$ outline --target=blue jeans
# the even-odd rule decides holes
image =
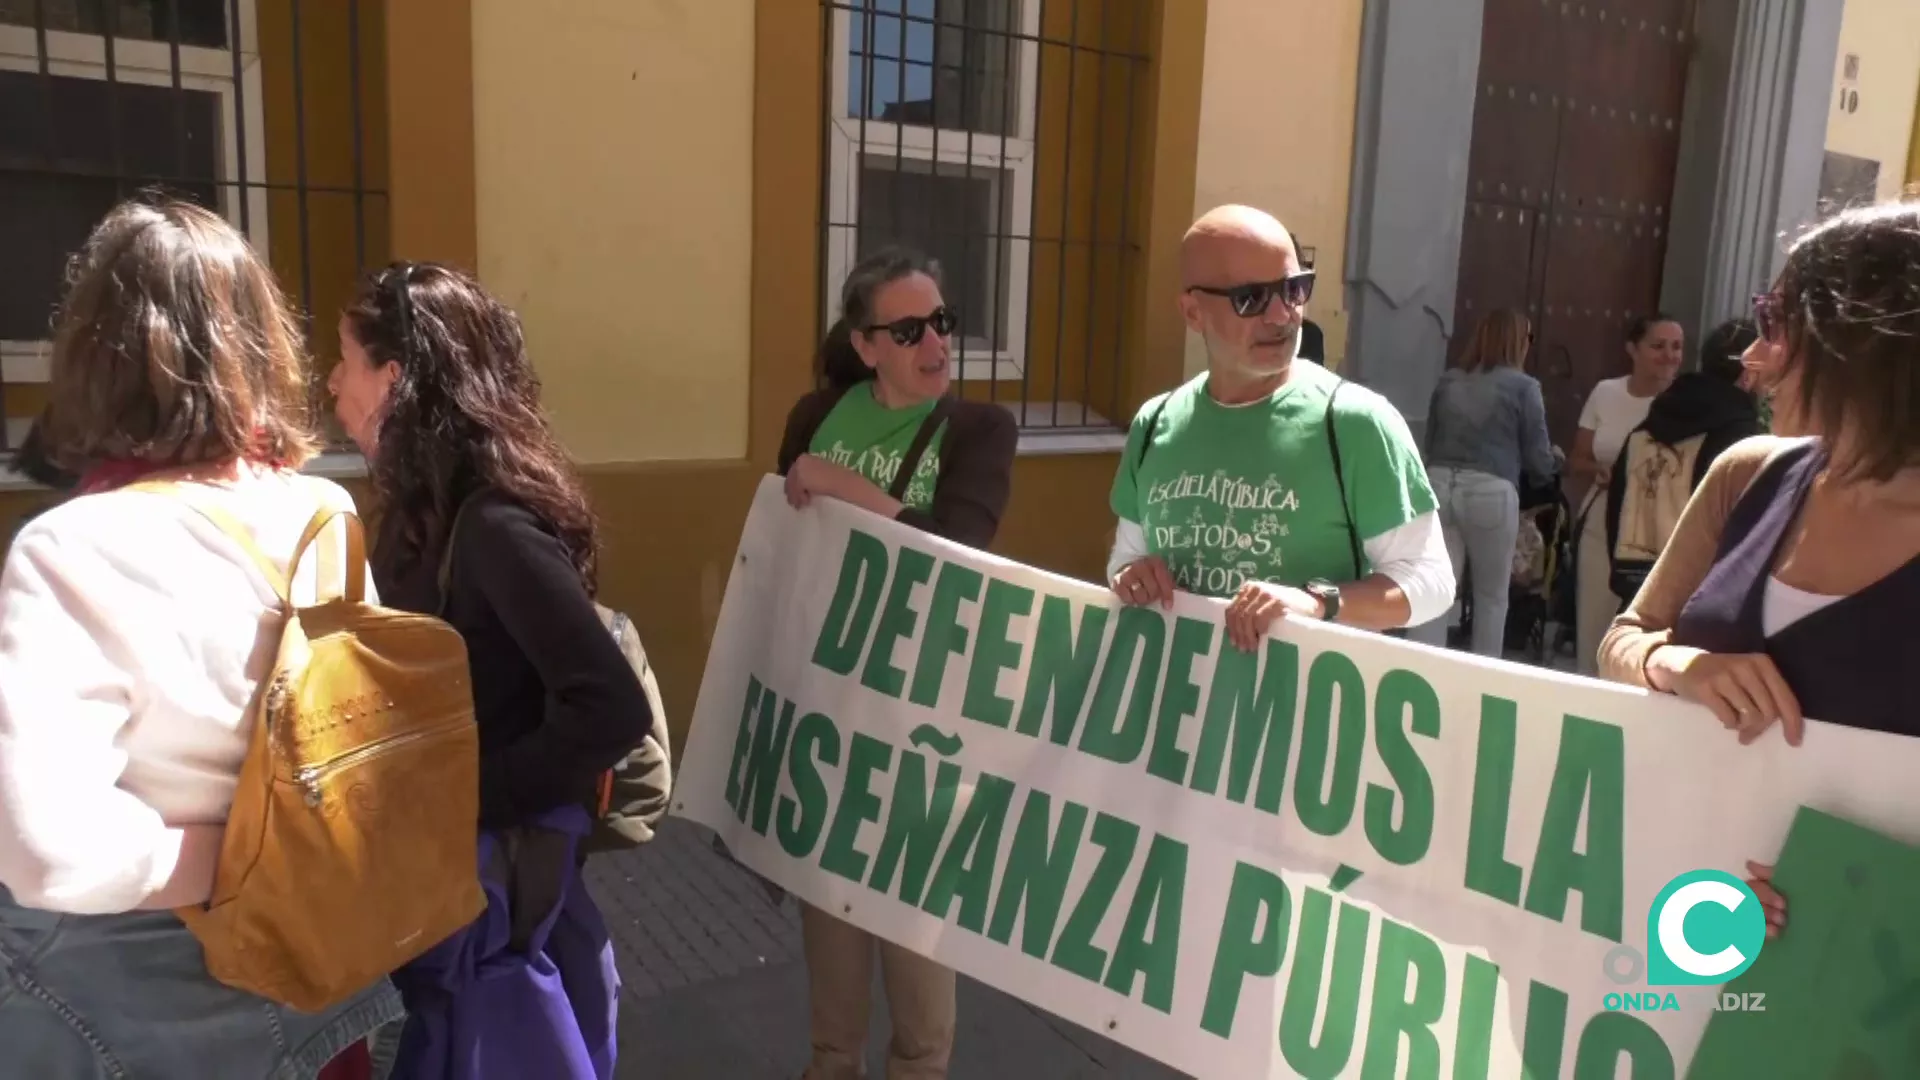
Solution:
[[[1473,607],[1471,649],[1475,654],[1497,658],[1503,656],[1512,564],[1519,531],[1519,498],[1516,486],[1500,477],[1472,470],[1438,466],[1429,469],[1447,550],[1458,582],[1466,568],[1471,568]],[[1445,616],[1411,630],[1411,639],[1444,648],[1448,630],[1458,622],[1461,606],[1457,596]]]
[[[218,982],[207,973],[200,944],[177,918],[168,912],[138,912],[101,916],[75,916],[21,908],[0,888],[0,1051],[5,1075],[58,1080],[308,1080],[339,1052],[402,1013],[399,997],[386,980],[320,1015],[302,1014]]]

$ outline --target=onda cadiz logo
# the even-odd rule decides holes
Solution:
[[[1719,870],[1694,870],[1674,878],[1656,896],[1649,910],[1647,932],[1649,955],[1644,959],[1645,985],[1653,987],[1697,987],[1722,985],[1746,971],[1756,960],[1766,937],[1765,913],[1753,890],[1740,878]],[[1671,1010],[1681,1007],[1674,993],[1609,993],[1604,1003],[1607,1009],[1633,1011]],[[1610,951],[1606,960],[1608,977],[1624,987],[1639,982],[1643,958],[1629,946],[1621,945]],[[1741,1011],[1765,1011],[1761,994],[1718,994],[1703,1005],[1708,1008]]]
[[[1695,870],[1676,877],[1655,897],[1648,919],[1649,962],[1647,983],[1652,986],[1692,986],[1722,984],[1741,974],[1756,960],[1765,939],[1765,916],[1758,898],[1744,881],[1731,874],[1715,870]]]

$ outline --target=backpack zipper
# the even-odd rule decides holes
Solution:
[[[321,789],[325,780],[338,772],[411,745],[422,740],[449,733],[468,725],[469,721],[462,719],[389,737],[355,749],[323,763],[301,767],[295,771],[295,781],[304,791],[306,805],[318,808],[323,800]]]

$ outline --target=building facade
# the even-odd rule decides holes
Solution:
[[[1490,308],[1514,307],[1530,314],[1537,334],[1533,366],[1544,386],[1554,438],[1569,446],[1578,410],[1594,381],[1626,370],[1621,331],[1634,315],[1662,309],[1678,317],[1694,340],[1722,319],[1741,314],[1778,271],[1786,240],[1817,218],[1835,118],[1854,102],[1840,97],[1846,51],[1855,56],[1855,76],[1879,79],[1868,140],[1881,162],[1875,194],[1889,196],[1912,176],[1906,148],[1920,87],[1912,29],[1911,0],[1449,0],[1365,4],[1346,260],[1350,372],[1382,389],[1419,427],[1429,391],[1464,329]],[[1843,16],[1853,28],[1842,50]]]
[[[1738,310],[1776,264],[1779,235],[1811,217],[1817,197],[1871,172],[1876,194],[1920,173],[1914,130],[1920,54],[1910,1],[1838,0],[1340,0],[566,0],[0,0],[0,392],[11,446],[44,401],[47,325],[65,257],[112,201],[156,186],[219,208],[261,246],[304,311],[320,370],[337,355],[335,321],[359,271],[401,257],[469,266],[520,312],[557,429],[584,466],[605,526],[604,596],[639,620],[677,719],[689,712],[747,504],[773,462],[789,405],[810,386],[810,360],[847,266],[877,244],[910,241],[942,260],[949,299],[961,310],[959,392],[1004,403],[1021,420],[1022,450],[999,552],[1065,574],[1097,579],[1111,532],[1107,495],[1126,421],[1138,404],[1205,363],[1177,316],[1178,239],[1197,211],[1231,200],[1273,209],[1313,253],[1327,361],[1386,392],[1417,425],[1459,325],[1493,305],[1528,309],[1541,329],[1540,366],[1562,438],[1585,388],[1620,358],[1614,331],[1627,312],[1662,302],[1696,328]],[[0,498],[8,522],[47,497],[14,481]],[[359,463],[343,449],[317,466],[355,483]]]
[[[1843,11],[1825,149],[1821,191],[1823,204],[1896,198],[1907,184],[1920,182],[1920,112],[1912,107],[1920,84],[1920,5],[1907,0],[1848,0]]]
[[[1105,552],[1106,500],[1123,422],[1140,399],[1180,378],[1183,361],[1174,254],[1192,214],[1207,6],[1197,0],[879,0],[875,4],[813,0],[572,0],[564,6],[473,0],[0,0],[0,263],[4,263],[4,404],[14,442],[45,401],[48,325],[67,255],[114,200],[157,187],[217,207],[261,246],[304,311],[320,371],[337,355],[336,319],[359,270],[402,257],[468,266],[520,312],[556,427],[584,467],[605,528],[604,597],[637,617],[676,716],[689,712],[746,507],[773,462],[789,405],[811,385],[810,367],[837,279],[864,248],[896,239],[940,255],[963,324],[962,393],[1004,401],[1021,416],[1024,447],[1000,551],[1063,572],[1097,576]],[[47,498],[15,481],[0,503],[9,522]],[[342,450],[317,465],[365,492],[354,457]]]

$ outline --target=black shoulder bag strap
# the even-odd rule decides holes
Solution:
[[[438,606],[435,613],[437,617],[445,619],[452,577],[454,553],[458,529],[468,507],[486,490],[482,487],[470,492],[457,507],[446,536],[445,547],[439,563],[437,579],[439,594]]]
[[[1328,437],[1334,474],[1347,529],[1354,572],[1353,580],[1360,580],[1364,570],[1362,543],[1352,515],[1345,488],[1342,461],[1335,421],[1334,403],[1340,390],[1347,380],[1340,379],[1329,395],[1325,417],[1326,432]]]
[[[1160,418],[1170,400],[1171,392],[1161,398],[1160,402],[1153,411],[1148,420],[1136,463],[1136,469],[1143,464],[1151,445]]]
[[[904,501],[905,495],[919,464],[932,440],[942,425],[948,421],[953,411],[953,399],[944,396],[938,399],[918,430],[903,459],[888,492],[889,496],[897,501]]]
[[[1361,578],[1364,567],[1362,545],[1348,502],[1344,482],[1344,473],[1335,422],[1334,401],[1346,380],[1340,379],[1329,396],[1325,420],[1333,467],[1349,538],[1350,551],[1354,568],[1354,580]],[[1149,418],[1136,465],[1143,464],[1160,417],[1168,402],[1169,397],[1162,399]]]

